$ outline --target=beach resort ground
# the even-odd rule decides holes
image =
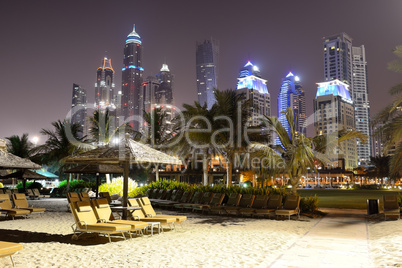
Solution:
[[[32,206],[48,208],[44,214],[31,216],[27,219],[8,220],[0,216],[0,240],[21,243],[24,248],[13,256],[17,267],[230,267],[402,267],[402,220],[385,220],[378,218],[367,219],[363,210],[348,210],[322,209],[329,214],[322,218],[311,218],[303,216],[298,220],[275,220],[186,213],[189,219],[174,231],[167,230],[161,234],[140,236],[126,241],[116,237],[110,244],[107,238],[85,235],[77,241],[71,239],[73,219],[71,213],[67,211],[67,201],[63,199],[44,199],[29,201]],[[0,258],[0,267],[13,267],[9,258]],[[173,211],[162,211],[166,214],[181,213]]]

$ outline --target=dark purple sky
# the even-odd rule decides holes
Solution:
[[[316,91],[315,83],[323,81],[322,37],[343,32],[349,33],[355,46],[365,45],[368,64],[369,89],[372,116],[390,101],[389,88],[402,80],[402,75],[387,70],[386,64],[395,58],[392,53],[394,46],[402,44],[402,0],[375,1],[371,0],[313,1],[267,1],[208,0],[200,1],[177,0],[111,1],[59,1],[3,1],[0,11],[1,58],[0,138],[16,134],[28,133],[32,139],[43,128],[51,128],[50,123],[59,119],[64,119],[71,106],[72,83],[81,84],[87,91],[89,103],[94,101],[94,86],[97,71],[106,50],[116,72],[116,85],[120,89],[124,42],[134,23],[143,41],[143,59],[146,76],[156,74],[166,59],[170,69],[175,76],[174,96],[177,107],[196,100],[195,66],[195,42],[212,36],[220,42],[219,89],[235,88],[239,70],[249,59],[260,68],[262,77],[268,80],[268,87],[272,100],[272,113],[276,116],[276,100],[282,78],[291,70],[301,78],[306,93],[308,113],[312,113],[312,101]]]

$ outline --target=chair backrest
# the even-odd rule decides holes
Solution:
[[[91,204],[94,210],[96,216],[98,220],[107,220],[105,221],[113,220],[113,216],[112,211],[106,198],[100,198],[98,199],[93,199],[91,200]]]
[[[190,201],[188,200],[190,200],[192,196],[192,192],[188,191],[185,191],[179,200],[180,203],[186,203]]]
[[[13,194],[11,189],[5,189],[4,194],[7,194],[9,197],[10,199],[12,197],[12,193]]]
[[[289,195],[286,199],[285,203],[283,208],[286,210],[295,210],[299,208],[300,198],[300,196],[294,195]]]
[[[40,196],[40,192],[38,188],[33,188],[35,189],[32,189],[34,195],[39,197]]]
[[[152,188],[148,188],[146,194],[149,198],[151,198],[154,191],[154,189]]]
[[[150,215],[151,216],[156,216],[156,213],[153,208],[148,198],[146,197],[142,197],[144,198],[140,198],[141,201],[137,203],[141,206],[143,212],[146,216]]]
[[[78,201],[80,202],[74,202],[70,203],[71,210],[74,216],[75,214],[76,218],[76,221],[77,225],[81,228],[85,227],[82,223],[84,222],[89,225],[91,224],[95,224],[97,223],[97,219],[95,214],[89,202],[84,202]]]
[[[211,201],[214,195],[214,193],[210,192],[205,192],[200,200],[200,204],[210,204]]]
[[[90,199],[89,194],[85,192],[81,192],[80,194],[79,192],[79,197],[81,201],[88,202],[90,202]]]
[[[139,219],[145,218],[146,217],[142,209],[137,209],[139,210],[133,210],[131,214],[134,220]],[[142,203],[143,202],[138,199],[128,199],[129,206],[140,207]]]
[[[223,193],[215,193],[210,203],[211,205],[216,206],[220,206],[222,203],[225,196],[225,194]]]
[[[384,196],[383,197],[383,205],[384,209],[397,209],[399,208],[398,197],[399,196],[393,195],[386,195]]]
[[[162,199],[162,196],[163,198],[166,194],[166,189],[160,189],[154,198],[157,199]]]
[[[280,195],[272,195],[271,197],[270,195],[267,205],[267,209],[275,209],[275,210],[282,206],[282,196]]]
[[[160,198],[164,200],[169,200],[173,192],[173,189],[168,189],[165,194],[166,195],[164,195]]]
[[[80,200],[78,193],[73,192],[69,192],[68,194],[67,192],[67,198],[69,203],[77,202],[81,201]]]
[[[154,199],[156,199],[157,194],[158,196],[159,190],[160,189],[153,189],[152,193],[149,197],[149,198]]]
[[[12,205],[8,194],[0,194],[0,208],[3,209],[12,209]]]
[[[255,195],[249,194],[243,194],[239,203],[239,207],[243,207],[244,208],[248,207],[252,207],[254,199],[255,199]]]
[[[100,192],[99,195],[100,197],[105,198],[106,198],[110,205],[111,201],[112,202],[109,192]]]
[[[179,201],[182,196],[184,192],[182,190],[178,190],[174,193],[176,194],[172,194],[171,199],[171,200],[176,202]]]
[[[190,201],[190,203],[195,203],[195,204],[199,203],[203,195],[203,193],[201,192],[195,192],[192,197]]]
[[[13,202],[16,208],[21,208],[21,209],[30,207],[29,206],[27,200],[25,194],[21,193],[15,193],[17,194],[13,194],[12,199],[13,197]],[[0,205],[1,207],[1,203]]]
[[[226,204],[226,206],[238,206],[241,198],[242,196],[241,194],[237,193],[231,193],[229,196],[229,198]]]
[[[266,208],[268,199],[268,195],[257,195],[254,200],[253,205],[252,203],[252,208],[259,209]]]

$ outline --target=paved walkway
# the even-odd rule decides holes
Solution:
[[[345,267],[362,267],[367,268],[374,267],[369,254],[368,238],[368,234],[365,216],[366,211],[349,209],[345,210],[333,209],[320,209],[324,212],[329,213],[323,218],[308,232],[303,237],[298,240],[282,255],[272,263],[271,267]]]

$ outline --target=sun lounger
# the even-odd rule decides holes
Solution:
[[[67,192],[67,199],[69,203],[77,202],[81,201],[78,193],[73,192],[69,192],[68,194]]]
[[[12,217],[13,220],[15,216],[26,216],[31,213],[29,210],[25,209],[21,209],[13,208],[9,197],[8,194],[0,194],[0,211],[5,212],[6,214],[6,216]]]
[[[240,208],[239,211],[240,215],[253,215],[257,209],[261,209],[266,208],[268,200],[268,195],[257,195],[255,198],[253,203],[251,207],[247,208]]]
[[[397,216],[399,220],[400,218],[400,209],[398,201],[398,196],[394,195],[389,195],[391,196],[386,195],[384,196],[383,197],[383,210],[385,219],[385,221],[387,216]]]
[[[123,220],[115,219],[113,215],[112,211],[107,200],[108,199],[102,198],[99,199],[93,199],[91,200],[91,204],[94,210],[96,218],[97,218],[98,222],[110,223],[121,224],[130,225],[131,227],[131,231],[143,233],[142,231],[149,226],[147,222],[128,220]]]
[[[13,267],[15,266],[14,263],[12,256],[14,254],[18,251],[23,249],[23,247],[21,244],[17,243],[8,242],[0,241],[0,257],[5,257],[9,256],[11,260]]]
[[[19,194],[13,194],[13,202],[15,206],[15,208],[28,210],[32,213],[41,213],[45,212],[46,209],[44,208],[39,208],[29,207],[25,194],[21,193],[17,193]]]
[[[111,197],[109,193],[110,192],[99,192],[99,196],[103,198],[106,198],[108,200],[109,204],[112,203]]]
[[[174,204],[174,208],[178,209],[182,209],[186,206],[190,204],[194,204],[199,203],[203,195],[203,193],[199,192],[195,192],[192,196],[189,202],[188,203],[184,203]]]
[[[259,209],[255,209],[255,215],[260,216],[268,215],[269,217],[271,214],[275,214],[275,211],[281,207],[282,203],[282,196],[280,195],[271,195],[269,198],[266,208]]]
[[[222,206],[210,207],[210,209],[209,209],[211,213],[218,213],[216,214],[226,213],[225,207],[236,207],[238,206],[242,195],[237,193],[231,193],[228,198],[228,199],[227,203],[223,204]]]
[[[33,188],[35,189],[31,189],[35,197],[39,198],[38,199],[46,197],[44,196],[46,195],[42,195],[39,190],[38,188]]]
[[[214,193],[213,198],[212,198],[210,203],[205,205],[203,205],[199,207],[194,207],[193,210],[202,210],[202,212],[206,211],[208,212],[214,207],[220,207],[224,199],[225,195],[224,193]]]
[[[293,215],[297,215],[298,219],[300,218],[300,212],[299,208],[300,200],[300,196],[294,195],[289,195],[286,199],[283,208],[276,210],[275,213],[278,216],[288,216],[289,221],[290,220],[290,216]]]
[[[162,197],[164,198],[158,199],[150,199],[150,200],[152,204],[152,205],[157,206],[160,204],[158,203],[162,203],[170,201],[171,198],[173,194],[175,195],[177,191],[178,190],[169,189],[165,192],[167,193]]]
[[[176,218],[171,217],[173,218],[159,217],[158,215],[154,216],[148,215],[145,214],[142,209],[140,210],[135,210],[131,213],[132,217],[134,220],[138,220],[146,222],[158,222],[162,225],[166,225],[170,227],[170,229],[174,229],[175,228]],[[129,205],[135,207],[141,207],[142,201],[138,199],[128,199]]]
[[[179,201],[183,195],[184,192],[180,190],[174,190],[172,194],[170,200],[162,200],[156,203],[156,205],[160,207],[167,208],[171,207],[175,204],[179,203]]]
[[[72,227],[74,234],[72,239],[78,239],[78,237],[85,233],[91,233],[106,234],[111,242],[110,234],[120,234],[126,239],[124,233],[127,232],[131,235],[131,225],[118,224],[106,223],[98,222],[94,212],[89,202],[71,202],[70,205],[71,209],[75,222],[71,227]],[[78,236],[77,233],[81,233]]]
[[[255,195],[249,194],[243,194],[240,200],[238,207],[224,207],[225,210],[227,214],[238,214],[240,209],[244,208],[248,208],[252,207],[255,197]]]
[[[169,215],[157,214],[153,208],[148,198],[146,197],[142,197],[138,203],[139,203],[145,215],[149,217],[169,218],[173,218],[175,219],[177,223],[181,223],[186,220],[187,220],[187,217],[186,216],[174,215]]]
[[[194,208],[197,208],[202,209],[202,206],[205,205],[209,205],[212,200],[214,193],[210,192],[205,192],[200,200],[200,202],[195,204],[188,204],[184,206],[183,207],[187,209],[190,209],[194,211]]]

